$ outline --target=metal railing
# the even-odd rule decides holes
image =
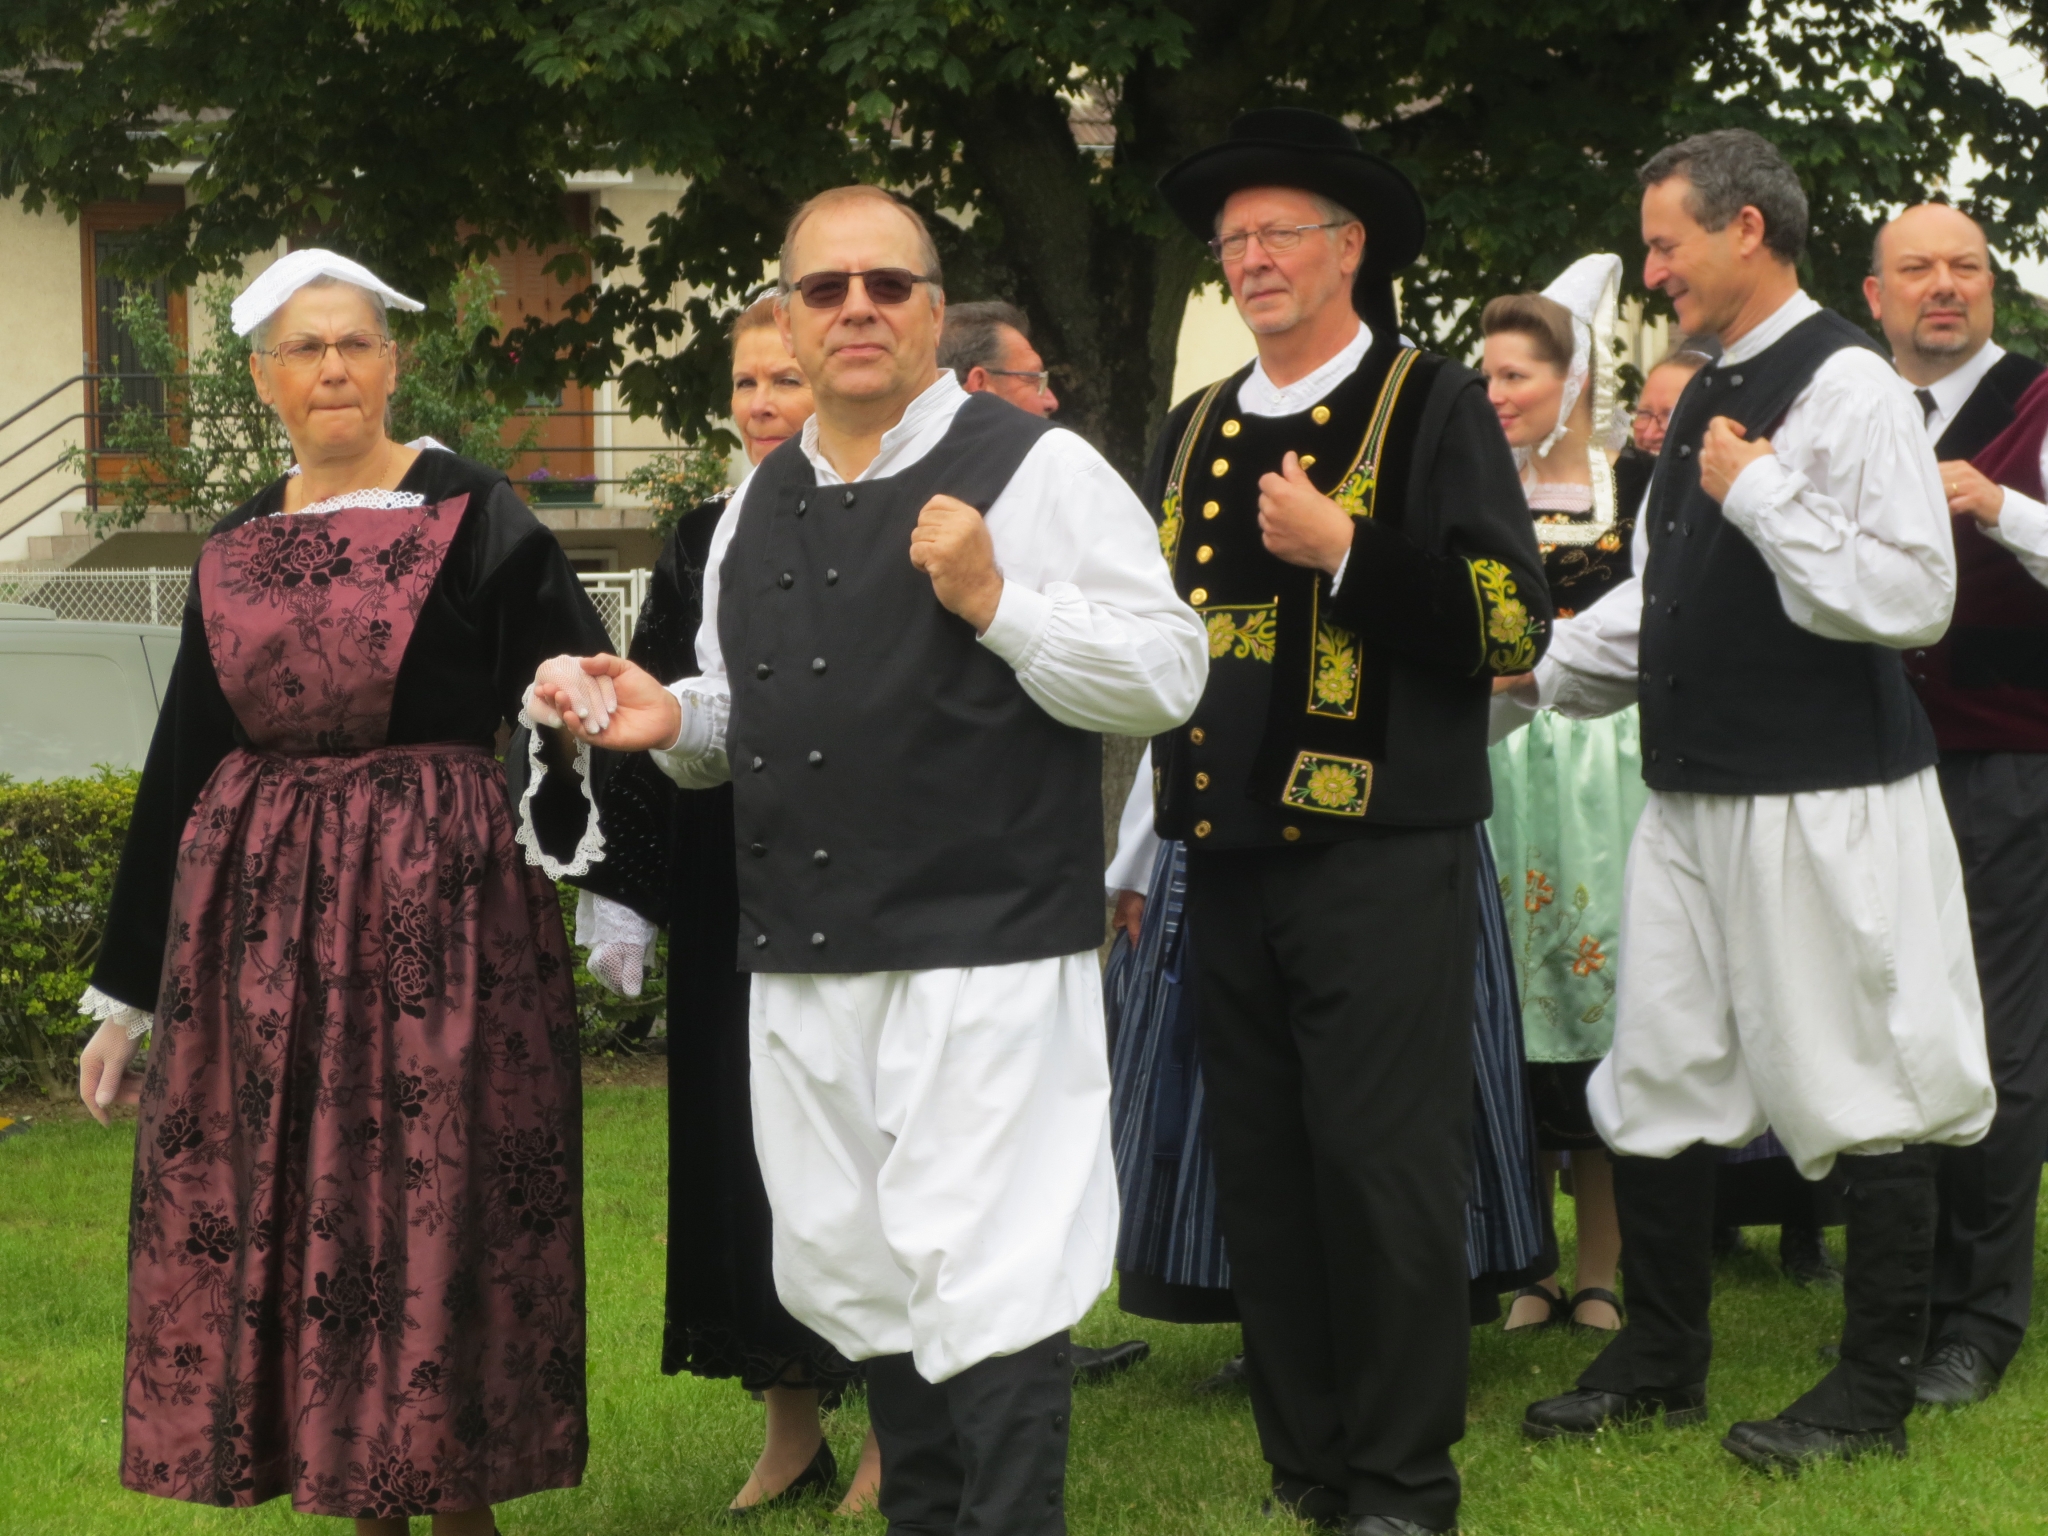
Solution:
[[[98,504],[100,460],[130,461],[132,457],[100,446],[106,424],[116,414],[101,405],[100,389],[107,380],[160,382],[160,375],[132,372],[108,373],[86,370],[67,378],[0,421],[0,539],[5,539],[73,497],[86,507]],[[627,476],[616,473],[575,474],[554,470],[546,459],[589,460],[594,470],[626,455],[634,463],[648,456],[689,451],[683,442],[623,443],[612,441],[611,422],[633,420],[632,413],[622,409],[575,409],[542,405],[522,407],[512,413],[514,420],[539,419],[590,420],[593,440],[590,444],[540,444],[519,453],[509,475],[536,505],[586,506],[599,503],[601,489],[622,486]],[[66,456],[75,445],[84,447],[84,474]]]
[[[0,572],[0,602],[26,604],[54,610],[60,618],[81,621],[175,626],[180,623],[191,575],[186,568],[164,568]],[[617,649],[623,653],[646,594],[651,571],[639,570],[577,573]]]

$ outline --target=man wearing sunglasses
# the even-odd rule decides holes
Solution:
[[[683,786],[735,785],[742,968],[752,972],[752,1088],[757,1150],[772,1209],[777,1289],[791,1312],[868,1370],[869,1403],[884,1462],[880,1502],[893,1530],[1055,1536],[1064,1531],[1064,1469],[1074,1361],[1067,1332],[1108,1285],[1118,1217],[1097,947],[1103,934],[1099,732],[1151,735],[1185,719],[1206,680],[1207,646],[1198,618],[1175,594],[1146,511],[1110,465],[1078,437],[991,397],[967,395],[936,360],[944,309],[937,252],[915,212],[878,188],[825,192],[796,212],[784,243],[779,328],[812,385],[816,414],[733,497],[708,550],[698,676],[667,689],[617,657],[584,660],[615,689],[615,706],[570,726],[600,747],[647,750]]]

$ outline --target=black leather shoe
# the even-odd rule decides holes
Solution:
[[[1538,1440],[1561,1438],[1590,1439],[1606,1428],[1620,1429],[1646,1426],[1661,1410],[1669,1427],[1681,1427],[1703,1422],[1707,1414],[1704,1385],[1685,1389],[1622,1394],[1595,1389],[1579,1389],[1531,1404],[1525,1412],[1522,1428],[1526,1437]]]
[[[1074,1364],[1076,1382],[1092,1384],[1103,1382],[1148,1358],[1150,1351],[1149,1342],[1142,1340],[1131,1340],[1104,1348],[1072,1346],[1071,1353]]]
[[[1737,1422],[1723,1439],[1724,1449],[1758,1470],[1796,1473],[1808,1464],[1831,1460],[1852,1461],[1867,1454],[1883,1451],[1902,1458],[1908,1449],[1904,1427],[1871,1431],[1849,1431],[1827,1428],[1780,1417],[1768,1420]]]
[[[741,1522],[750,1520],[770,1509],[786,1508],[808,1497],[829,1492],[836,1482],[838,1470],[829,1442],[821,1441],[819,1448],[806,1468],[781,1491],[748,1506],[729,1506],[719,1516],[725,1522]]]
[[[1918,1405],[1949,1408],[1964,1407],[1983,1401],[1997,1389],[2001,1374],[1984,1354],[1969,1344],[1956,1339],[1938,1344],[1915,1373],[1915,1400]]]
[[[1350,1522],[1346,1497],[1341,1491],[1305,1479],[1275,1473],[1272,1482],[1272,1496],[1262,1503],[1262,1513],[1269,1518],[1281,1516],[1309,1524],[1319,1530],[1335,1533],[1347,1533]]]
[[[1781,1268],[1786,1277],[1802,1287],[1839,1288],[1843,1282],[1842,1273],[1833,1263],[1827,1251],[1821,1229],[1817,1227],[1798,1227],[1787,1225],[1780,1229],[1779,1252]]]
[[[1344,1528],[1344,1536],[1455,1536],[1456,1526],[1441,1529],[1428,1527],[1398,1517],[1374,1514],[1357,1517]]]
[[[1227,1361],[1214,1373],[1197,1384],[1192,1390],[1198,1394],[1212,1394],[1246,1389],[1245,1357],[1242,1352]]]

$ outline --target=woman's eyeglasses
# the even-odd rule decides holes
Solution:
[[[1256,238],[1262,249],[1269,254],[1282,253],[1298,247],[1306,231],[1341,228],[1351,220],[1293,226],[1271,225],[1248,231],[1234,232],[1209,241],[1210,248],[1219,260],[1233,263],[1242,259],[1247,252],[1249,240]]]
[[[893,306],[907,302],[917,285],[933,281],[930,277],[898,268],[884,268],[858,272],[814,272],[797,279],[791,286],[810,308],[829,309],[838,307],[846,301],[853,280],[860,279],[869,300],[878,305]]]
[[[1660,428],[1667,428],[1672,414],[1668,411],[1657,411],[1639,408],[1633,413],[1632,420],[1634,425],[1638,427],[1654,425]]]
[[[371,333],[352,333],[331,341],[322,341],[312,337],[293,337],[266,351],[283,368],[295,372],[318,368],[330,346],[336,351],[345,367],[351,369],[383,357],[392,345],[388,339]]]

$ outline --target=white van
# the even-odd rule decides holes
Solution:
[[[140,769],[144,761],[180,643],[180,631],[173,627],[60,620],[51,609],[0,602],[0,773],[22,781],[91,775],[98,765]]]

